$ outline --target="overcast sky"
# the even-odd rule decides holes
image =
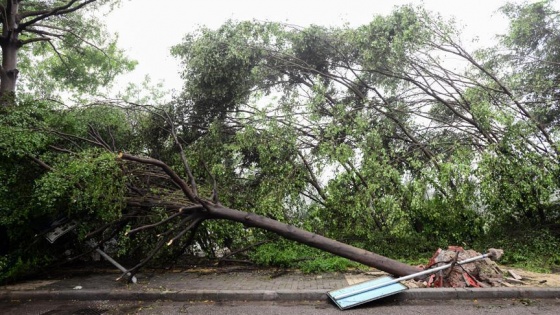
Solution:
[[[371,22],[373,15],[390,13],[395,6],[411,3],[415,5],[423,4],[429,10],[438,12],[447,17],[454,17],[464,28],[463,43],[468,43],[475,37],[479,38],[479,44],[486,46],[491,44],[495,34],[503,33],[507,26],[506,20],[496,10],[508,1],[504,0],[337,0],[278,0],[272,1],[260,0],[204,0],[200,1],[184,0],[123,0],[122,5],[105,17],[106,24],[111,32],[119,33],[119,45],[127,51],[128,56],[139,62],[136,70],[118,81],[139,83],[147,74],[155,81],[163,81],[166,88],[180,90],[182,82],[179,76],[178,62],[169,53],[170,47],[180,42],[184,35],[195,30],[199,26],[204,25],[215,29],[229,19],[240,20],[253,20],[278,21],[303,26],[312,24],[336,26],[348,23],[353,27]]]

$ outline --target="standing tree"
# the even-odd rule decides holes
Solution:
[[[5,0],[0,3],[0,20],[2,31],[0,38],[0,47],[2,51],[2,59],[0,71],[0,106],[7,106],[15,104],[15,95],[19,72],[19,60],[23,48],[35,43],[42,43],[46,44],[32,51],[28,50],[26,54],[36,55],[41,54],[43,63],[48,62],[49,55],[55,56],[59,61],[59,65],[53,64],[51,71],[66,72],[61,77],[66,84],[73,83],[78,85],[88,80],[92,76],[99,76],[111,78],[116,74],[131,68],[133,64],[125,60],[120,52],[116,50],[114,40],[104,40],[102,29],[93,16],[89,16],[83,12],[85,8],[94,8],[107,3],[116,2],[109,0],[62,0],[50,1],[36,0],[32,1],[12,0]],[[113,59],[121,59],[125,63],[113,62],[107,62]],[[104,73],[98,73],[94,70],[100,70]],[[107,83],[107,79],[100,83]]]
[[[25,266],[27,258],[38,263],[47,257],[29,250],[30,244],[19,240],[28,240],[34,235],[31,227],[36,220],[44,220],[62,209],[43,211],[33,207],[32,202],[25,201],[24,195],[31,193],[36,180],[44,174],[33,166],[37,157],[56,147],[52,137],[40,131],[46,128],[57,128],[57,132],[79,134],[88,124],[76,124],[70,109],[57,119],[56,124],[46,124],[40,121],[61,110],[58,103],[63,97],[55,97],[58,91],[68,99],[71,91],[77,96],[93,94],[99,87],[106,86],[116,75],[131,69],[135,63],[127,59],[116,45],[116,38],[109,34],[90,9],[119,2],[107,0],[57,0],[39,1],[1,0],[0,5],[0,22],[2,29],[0,36],[0,48],[2,52],[0,71],[0,184],[0,253],[4,255],[0,261],[0,279],[4,276],[4,268],[16,270],[18,261],[23,258]],[[103,111],[104,117],[98,115],[88,122],[99,125],[107,116],[107,111]],[[16,85],[19,93],[16,101]]]

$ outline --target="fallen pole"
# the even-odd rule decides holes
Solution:
[[[372,286],[364,286],[363,284],[352,286],[350,288],[355,287],[358,289],[340,294],[336,294],[341,291],[347,291],[348,289],[335,290],[328,293],[328,295],[341,309],[345,309],[360,304],[403,291],[407,288],[403,286],[393,288],[377,296],[369,297],[365,300],[360,300],[352,301],[344,306],[339,303],[341,300],[375,290],[390,286],[399,283],[399,282],[431,274],[451,267],[455,265],[461,265],[470,263],[481,259],[488,258],[495,260],[499,259],[504,251],[493,249],[489,249],[487,253],[482,255],[470,258],[460,262],[451,263],[438,267],[429,269],[416,273],[394,279],[391,277],[385,277],[386,281],[379,283],[379,279],[372,280]]]
[[[113,259],[103,251],[101,249],[97,248],[96,247],[96,251],[108,261],[111,263],[120,270],[125,273],[128,273],[125,275],[129,276],[131,275],[126,268],[121,265],[116,261]],[[133,282],[131,283],[137,283],[137,278],[134,276],[132,276],[130,280]]]

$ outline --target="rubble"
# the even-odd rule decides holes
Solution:
[[[511,276],[513,278],[516,280],[522,280],[522,277],[516,273],[512,270],[510,270],[512,269],[508,270],[508,272]]]
[[[430,287],[455,287],[459,288],[470,287],[479,287],[477,288],[502,286],[504,282],[503,273],[494,261],[487,258],[461,265],[455,265],[447,269],[439,271],[429,276],[425,282],[425,286]],[[446,250],[438,249],[430,261],[426,269],[433,268],[447,264],[461,261],[481,255],[481,254],[473,250],[466,250],[461,247],[455,246],[451,246]]]

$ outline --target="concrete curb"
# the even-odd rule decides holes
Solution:
[[[480,288],[476,289],[462,288],[446,288],[424,289],[412,289],[402,292],[398,297],[399,299],[414,300],[448,300],[455,299],[460,300],[483,299],[497,299],[520,298],[549,299],[560,298],[560,288],[519,288]]]
[[[0,301],[21,300],[136,300],[152,301],[159,300],[184,301],[199,301],[203,300],[220,301],[303,301],[328,300],[325,290],[194,290],[172,291],[154,291],[150,292],[117,290],[110,291],[92,290],[42,290],[16,291],[0,290]],[[543,299],[560,299],[560,288],[495,288],[473,289],[447,288],[436,288],[432,289],[411,289],[389,297],[398,300],[460,300],[483,299],[511,299],[520,298]]]

